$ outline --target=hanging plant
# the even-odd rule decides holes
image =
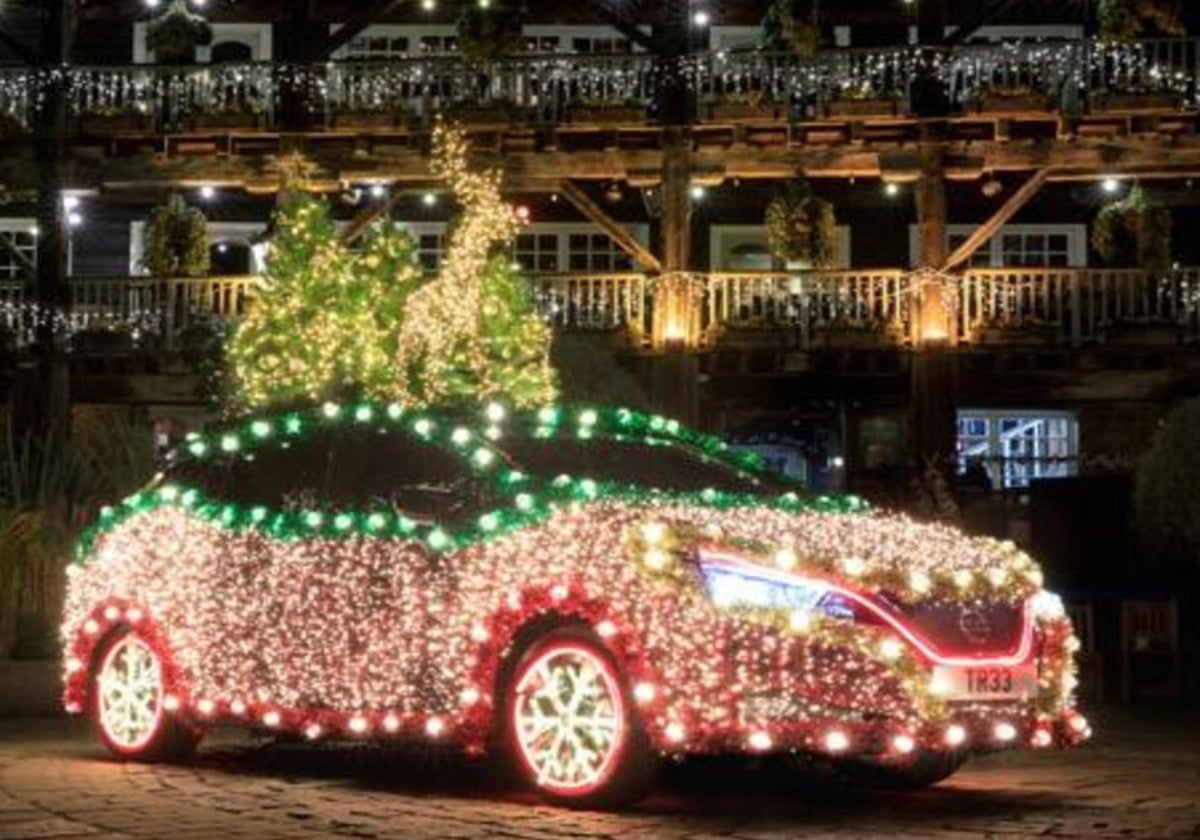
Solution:
[[[155,277],[192,277],[205,275],[210,270],[210,252],[206,216],[198,209],[188,205],[180,195],[173,195],[166,204],[153,209],[145,229],[145,254],[142,265]]]
[[[808,0],[776,0],[767,11],[761,23],[763,44],[765,49],[773,51],[791,51],[802,57],[813,57],[818,53],[820,42],[820,31],[815,21],[815,12]]]
[[[787,262],[803,262],[814,268],[826,268],[833,264],[836,241],[836,221],[833,207],[831,203],[812,194],[806,181],[799,180],[788,183],[785,190],[770,201],[766,208],[765,223],[769,247],[774,258]]]
[[[210,45],[213,39],[212,27],[203,16],[192,13],[184,0],[174,0],[163,14],[151,21],[147,28],[146,41],[147,48],[152,50],[160,63],[188,63],[194,61],[196,47]]]
[[[473,3],[466,5],[456,24],[459,51],[468,59],[484,62],[504,58],[520,51],[523,44],[522,20],[519,9],[506,1],[485,8]]]
[[[1149,35],[1182,37],[1187,34],[1178,0],[1100,0],[1097,9],[1100,39],[1108,41],[1126,41]]]
[[[1126,198],[1111,203],[1102,208],[1098,215],[1092,231],[1092,247],[1104,263],[1110,265],[1135,265],[1142,268],[1158,270],[1169,268],[1172,262],[1172,218],[1168,208],[1152,203],[1140,186],[1135,186]]]

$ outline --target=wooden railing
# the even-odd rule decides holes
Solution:
[[[555,330],[625,332],[635,346],[652,346],[656,317],[674,317],[689,325],[687,344],[708,347],[731,337],[770,333],[799,349],[832,345],[912,345],[916,337],[913,315],[926,278],[898,269],[838,271],[688,273],[685,313],[660,304],[682,287],[635,273],[531,276],[531,292],[536,308]],[[1200,267],[1156,271],[1117,269],[1018,268],[1010,269],[974,269],[942,280],[954,319],[951,343],[1055,344],[1073,346],[1095,343],[1147,340],[1180,343],[1200,341]],[[261,280],[254,276],[171,279],[78,277],[71,280],[71,312],[49,318],[70,334],[110,329],[133,334],[139,344],[152,349],[177,350],[194,327],[201,330],[232,321],[242,314]],[[23,283],[0,283],[0,329],[7,344],[31,343],[38,324],[48,322]]]
[[[911,302],[909,277],[898,268],[868,271],[810,271],[789,273],[729,272],[714,273],[709,275],[706,326],[724,329],[787,329],[795,331],[801,345],[810,345],[821,331],[838,329],[852,331],[880,331],[906,341],[911,338]]]
[[[962,278],[958,300],[958,331],[961,340],[979,340],[984,332],[996,332],[1001,340],[1015,341],[1023,331],[1030,336],[1041,330],[1043,339],[1076,345],[1111,339],[1114,329],[1159,327],[1176,332],[1180,340],[1191,341],[1200,337],[1200,269],[1185,268],[1156,271],[1129,269],[1026,268],[1022,269],[971,269]]]
[[[239,126],[237,114],[258,127],[276,127],[275,107],[285,86],[304,91],[310,108],[331,122],[338,113],[370,111],[422,118],[463,104],[504,103],[525,119],[551,123],[565,118],[573,103],[597,101],[647,103],[654,93],[656,68],[650,55],[525,54],[481,64],[456,55],[426,56],[375,62],[339,61],[310,65],[271,63],[227,63],[211,65],[72,66],[65,70],[70,108],[75,115],[127,116],[129,129],[187,130],[206,117],[200,127]],[[1196,104],[1200,62],[1200,40],[1164,39],[1106,45],[1090,41],[963,46],[942,57],[937,70],[955,106],[966,107],[988,90],[1026,90],[1046,97],[1046,103],[1073,108],[1072,101],[1098,91],[1172,92],[1183,102]],[[904,98],[920,56],[914,47],[826,50],[811,58],[750,50],[718,50],[688,56],[686,72],[698,101],[744,94],[762,96],[786,106],[782,111],[798,119],[820,114],[820,103],[849,96]],[[43,77],[35,69],[0,68],[0,122],[31,127]]]
[[[571,275],[533,275],[531,280],[533,297],[538,310],[554,328],[564,330],[602,331],[607,330],[627,330],[639,343],[647,333],[648,305],[648,280],[643,274],[621,274]]]
[[[241,315],[252,292],[262,281],[258,276],[240,276],[164,279],[141,277],[75,277],[70,282],[71,306],[69,313],[51,317],[70,334],[94,330],[113,330],[130,333],[141,343],[161,349],[177,349],[181,338],[191,327],[228,321]],[[18,346],[32,342],[38,324],[47,320],[44,310],[36,305],[27,286],[16,282],[0,284],[0,326]]]

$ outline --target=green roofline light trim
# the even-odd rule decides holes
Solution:
[[[272,445],[285,447],[319,429],[331,426],[373,426],[382,432],[407,426],[416,436],[463,459],[477,474],[491,479],[494,488],[512,499],[512,504],[486,512],[473,521],[452,529],[441,523],[421,524],[392,509],[278,511],[265,506],[244,506],[207,498],[196,488],[171,483],[156,484],[125,499],[120,505],[103,508],[96,523],[86,531],[77,548],[76,562],[85,562],[100,535],[132,517],[163,507],[177,507],[211,523],[234,530],[252,528],[279,539],[368,537],[420,541],[436,553],[455,550],[541,522],[558,511],[609,500],[656,506],[686,503],[718,508],[764,506],[791,512],[859,513],[870,507],[856,496],[803,496],[795,491],[767,497],[708,489],[694,493],[661,491],[565,475],[527,492],[513,492],[529,478],[509,465],[505,455],[490,443],[499,424],[511,417],[515,426],[542,436],[555,436],[572,423],[579,438],[638,440],[651,444],[682,445],[755,478],[770,472],[760,457],[733,453],[720,438],[691,431],[674,420],[618,408],[548,406],[536,411],[511,414],[503,405],[489,403],[483,414],[490,425],[484,434],[470,428],[472,419],[434,409],[410,412],[400,405],[359,402],[348,405],[327,402],[316,408],[248,419],[239,427],[191,435],[168,457],[171,465],[185,459],[253,458],[255,450]]]

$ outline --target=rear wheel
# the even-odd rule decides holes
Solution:
[[[610,807],[630,802],[642,796],[656,766],[627,690],[610,653],[589,632],[566,627],[543,635],[522,654],[508,681],[504,694],[503,721],[506,753],[518,776],[550,802],[571,807]]]
[[[193,752],[202,734],[181,720],[175,712],[164,707],[166,696],[161,656],[149,642],[134,631],[125,630],[112,637],[102,650],[92,676],[91,695],[94,727],[101,741],[115,754],[125,759],[146,761],[181,758]]]

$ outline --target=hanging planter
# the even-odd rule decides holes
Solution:
[[[763,45],[766,50],[784,52],[789,51],[800,57],[810,58],[817,55],[820,45],[820,31],[815,20],[815,11],[809,0],[776,0],[768,10],[761,23]]]
[[[1134,266],[1145,269],[1162,270],[1170,267],[1172,260],[1172,218],[1168,209],[1151,203],[1140,186],[1135,186],[1126,198],[1109,204],[1102,208],[1093,227],[1091,240],[1093,248],[1105,264],[1116,266]]]
[[[157,62],[165,64],[186,64],[194,61],[196,47],[211,45],[213,38],[212,28],[205,18],[190,11],[184,0],[174,0],[162,15],[150,22],[146,35],[146,47],[154,52]]]
[[[509,57],[521,51],[524,39],[520,11],[504,1],[494,6],[483,7],[473,3],[466,6],[456,25],[459,50],[466,59],[479,62],[490,62]]]
[[[767,206],[764,220],[770,249],[776,259],[789,263],[800,263],[812,268],[827,268],[833,264],[836,242],[836,221],[832,204],[812,194],[806,181],[790,181],[783,192],[771,200]]]
[[[1181,37],[1187,34],[1181,13],[1181,4],[1176,0],[1100,0],[1097,11],[1100,38],[1104,41],[1128,41],[1148,36],[1158,36]]]
[[[145,229],[145,254],[142,264],[154,277],[164,278],[204,276],[211,268],[206,216],[198,209],[187,205],[181,196],[173,194],[166,204],[153,209]]]

